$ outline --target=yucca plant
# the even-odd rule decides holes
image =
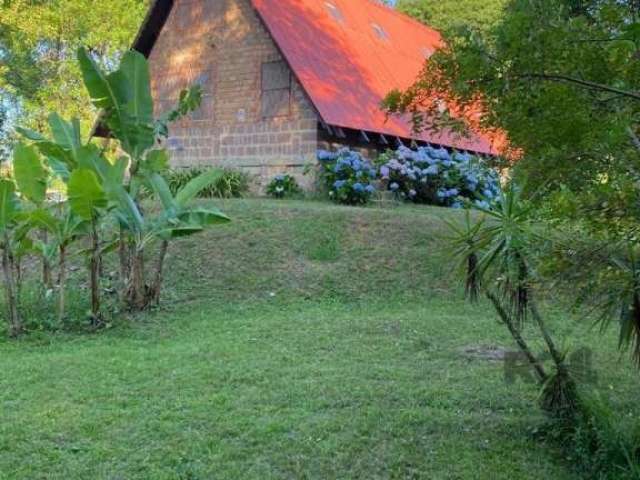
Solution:
[[[532,208],[521,198],[520,189],[513,183],[503,190],[491,207],[487,208],[476,204],[474,208],[479,211],[479,219],[473,222],[468,212],[464,227],[449,224],[454,234],[453,242],[455,253],[465,266],[466,289],[468,298],[473,301],[477,300],[480,291],[484,292],[512,336],[535,370],[543,389],[541,403],[544,408],[555,413],[565,413],[575,408],[577,397],[573,381],[570,377],[563,355],[557,348],[536,304],[532,261],[533,253],[540,239],[531,218]],[[531,317],[538,328],[556,367],[556,374],[549,375],[532,352],[521,333],[524,324]]]

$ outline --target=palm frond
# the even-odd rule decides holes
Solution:
[[[464,268],[465,282],[465,297],[472,303],[477,303],[480,292],[482,279],[478,268],[479,264],[479,252],[483,247],[483,243],[480,235],[485,221],[483,217],[474,223],[468,210],[465,216],[465,221],[462,226],[453,222],[445,221],[449,228],[454,234],[450,239],[454,255],[461,259],[461,267]]]

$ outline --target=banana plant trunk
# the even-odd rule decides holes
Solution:
[[[7,236],[5,232],[5,244],[2,253],[2,267],[5,279],[5,290],[9,323],[9,333],[11,337],[16,337],[22,333],[22,323],[19,315],[17,294],[14,274],[13,256],[10,250],[8,234]]]
[[[155,275],[153,283],[150,292],[151,298],[150,300],[157,306],[160,302],[160,298],[163,281],[163,270],[164,264],[168,250],[169,243],[167,240],[163,240],[161,244],[155,269]]]
[[[46,255],[42,255],[42,279],[45,291],[51,290],[53,286],[52,271],[50,262]],[[48,242],[48,233],[44,230],[42,233],[42,240],[45,246]]]
[[[59,290],[58,305],[58,318],[60,323],[64,322],[65,310],[66,280],[67,273],[66,270],[66,246],[60,246],[59,251],[59,271],[58,286]]]
[[[147,288],[145,280],[144,251],[145,250],[136,248],[133,255],[130,294],[130,307],[136,311],[142,311],[148,306],[147,292]]]
[[[126,295],[127,287],[129,284],[131,272],[131,249],[125,232],[122,228],[120,229],[118,251],[119,258],[120,276],[119,280],[120,284],[120,300],[125,303],[126,299]]]
[[[99,326],[102,320],[100,313],[100,258],[99,241],[96,218],[93,218],[91,225],[91,247],[90,270],[91,307],[92,321],[95,326]]]

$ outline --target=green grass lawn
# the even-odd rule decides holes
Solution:
[[[162,309],[137,318],[116,321],[112,329],[97,334],[39,333],[17,342],[0,341],[0,479],[579,479],[556,444],[544,442],[535,432],[545,422],[535,406],[537,387],[527,383],[506,384],[503,362],[472,357],[464,351],[470,347],[514,347],[487,305],[469,306],[462,301],[452,262],[447,258],[442,219],[458,213],[432,208],[364,209],[339,207],[321,203],[240,200],[221,202],[235,222],[174,245],[168,264],[167,291]],[[637,377],[626,358],[619,358],[613,333],[604,337],[581,323],[547,308],[563,347],[588,346],[594,350],[600,392],[613,402],[620,416],[637,415]]]

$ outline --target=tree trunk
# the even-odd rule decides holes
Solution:
[[[53,289],[52,271],[50,262],[46,255],[42,255],[42,280],[45,290],[45,291]],[[48,241],[48,235],[47,231],[42,230],[42,240],[45,246],[47,245]]]
[[[144,250],[138,249],[136,248],[133,256],[132,273],[130,293],[130,307],[136,311],[143,311],[147,306],[147,289],[145,281],[144,256]]]
[[[58,284],[59,288],[58,309],[58,318],[60,323],[64,322],[65,310],[66,280],[66,246],[60,246],[59,251],[59,273]]]
[[[18,306],[21,303],[22,287],[23,280],[22,263],[20,256],[17,260],[14,257],[13,261],[15,273],[15,281],[16,299]]]
[[[129,284],[131,272],[131,258],[129,244],[125,232],[121,227],[119,237],[119,247],[118,251],[119,255],[120,276],[119,280],[120,286],[120,298],[121,302],[125,302],[127,295],[127,287]]]
[[[160,302],[160,298],[163,280],[163,268],[165,259],[167,254],[169,243],[167,240],[163,240],[160,247],[160,251],[158,257],[155,270],[155,277],[152,286],[150,290],[150,301],[158,305]]]
[[[565,371],[566,367],[563,356],[557,348],[550,334],[547,329],[544,321],[538,310],[534,301],[530,298],[529,307],[534,318],[541,332],[550,354],[559,371]]]
[[[502,321],[507,327],[516,342],[521,350],[525,355],[532,366],[535,370],[541,384],[543,384],[547,381],[548,376],[538,359],[534,355],[509,316],[497,297],[492,293],[487,291],[486,294],[487,298],[491,301]]]
[[[18,308],[18,304],[14,274],[13,258],[10,249],[8,236],[5,233],[5,244],[2,253],[2,267],[5,279],[5,290],[8,314],[9,326],[9,335],[12,337],[16,337],[22,333],[22,326]]]
[[[91,234],[91,248],[90,271],[91,306],[92,321],[94,326],[99,326],[102,321],[100,313],[100,277],[99,273],[100,263],[100,258],[99,241],[96,222],[94,218],[91,225],[92,229]]]

